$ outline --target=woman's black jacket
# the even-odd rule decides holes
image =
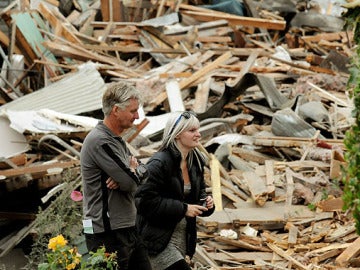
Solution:
[[[187,210],[187,204],[200,204],[200,196],[206,193],[203,171],[204,160],[194,156],[192,166],[188,168],[191,186],[191,192],[185,202],[184,193],[184,183],[180,167],[181,157],[179,151],[168,148],[155,154],[146,164],[149,173],[149,177],[146,182],[139,187],[136,193],[136,204],[138,212],[137,221],[137,226],[150,254],[154,255],[159,253],[167,246],[175,227],[180,220],[184,218]],[[187,223],[186,240],[187,238],[187,247],[186,254],[191,257],[194,255],[196,246],[196,218],[186,217]],[[214,211],[215,207],[203,212],[202,216],[210,216]]]

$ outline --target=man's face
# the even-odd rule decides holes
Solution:
[[[130,99],[129,105],[124,109],[120,109],[119,107],[116,108],[116,112],[115,113],[119,128],[121,131],[131,127],[132,126],[134,121],[139,118],[138,110],[139,108],[139,104],[138,100],[134,99]]]

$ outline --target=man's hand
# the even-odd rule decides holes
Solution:
[[[115,189],[119,188],[119,183],[118,183],[114,180],[112,178],[108,178],[106,181],[107,188],[110,189]]]

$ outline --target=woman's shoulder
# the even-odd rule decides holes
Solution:
[[[151,167],[151,168],[170,169],[174,167],[176,158],[172,155],[172,153],[166,150],[162,150],[157,152],[148,160],[148,161],[146,164],[148,168]]]
[[[164,150],[162,150],[157,152],[148,160],[151,161],[160,161],[165,162],[171,160],[173,160],[173,157],[170,151]]]

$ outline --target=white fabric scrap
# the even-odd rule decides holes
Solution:
[[[26,131],[34,133],[56,133],[79,132],[83,132],[90,131],[96,125],[99,120],[94,118],[61,113],[46,109],[44,109],[37,111],[15,111],[9,110],[5,111],[5,114],[11,122],[10,127],[19,132],[23,133]]]

